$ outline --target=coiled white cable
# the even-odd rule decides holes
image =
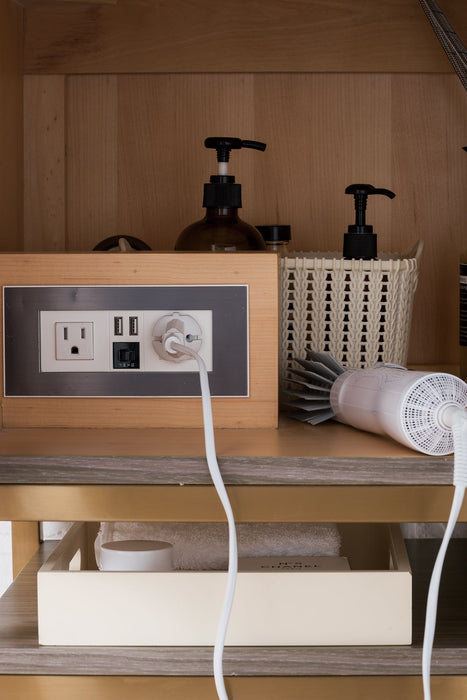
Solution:
[[[195,350],[181,344],[172,336],[167,338],[165,342],[165,348],[168,352],[175,351],[192,356],[197,361],[199,372],[201,389],[206,456],[210,474],[228,521],[229,541],[229,557],[227,582],[222,609],[218,624],[213,657],[214,680],[219,700],[228,700],[223,674],[223,654],[226,634],[235,592],[238,564],[237,542],[235,522],[231,506],[219,468],[216,455],[211,400],[208,375],[204,361]]]
[[[455,488],[449,519],[433,570],[428,593],[424,637],[423,643],[422,670],[424,700],[431,700],[430,680],[432,652],[435,632],[439,589],[443,565],[449,542],[461,509],[467,484],[467,411],[459,408],[452,411],[452,427],[454,442],[454,476],[453,481]]]

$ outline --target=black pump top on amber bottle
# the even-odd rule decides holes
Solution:
[[[376,258],[377,254],[377,236],[373,231],[373,227],[365,223],[365,214],[367,203],[367,196],[372,195],[381,194],[393,199],[396,195],[388,189],[379,189],[367,184],[353,184],[346,187],[345,194],[353,194],[355,202],[355,225],[348,225],[348,231],[344,236],[344,242],[343,255],[345,259],[363,259],[368,260]]]
[[[204,143],[206,148],[216,149],[219,174],[210,176],[210,182],[204,185],[203,205],[206,209],[206,215],[203,219],[192,224],[182,231],[176,242],[175,250],[199,250],[222,251],[251,250],[264,250],[266,246],[262,237],[256,228],[241,220],[238,216],[238,209],[242,207],[241,185],[235,182],[235,177],[228,174],[228,165],[231,149],[251,148],[264,151],[267,145],[259,142],[230,137],[208,137]]]

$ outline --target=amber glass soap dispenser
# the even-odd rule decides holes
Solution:
[[[251,148],[264,151],[267,145],[260,142],[228,137],[211,137],[206,139],[204,143],[205,147],[215,149],[217,153],[218,174],[210,176],[210,182],[204,185],[204,194],[203,205],[206,209],[206,217],[190,225],[182,231],[175,244],[175,250],[182,251],[216,251],[265,250],[266,246],[263,238],[256,228],[243,221],[238,215],[238,209],[242,207],[241,198],[241,185],[235,182],[235,177],[228,174],[228,163],[231,149]]]

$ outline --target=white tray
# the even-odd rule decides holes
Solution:
[[[226,645],[398,645],[411,643],[411,571],[399,526],[369,525],[341,525],[342,555],[349,558],[352,571],[239,572],[233,609],[226,641]],[[182,645],[204,646],[213,644],[224,593],[227,573],[221,571],[131,572],[106,572],[96,570],[93,547],[98,525],[82,523],[73,526],[38,573],[38,609],[39,643],[43,645]]]

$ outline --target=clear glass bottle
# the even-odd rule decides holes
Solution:
[[[276,252],[283,257],[288,256],[289,252],[288,246],[291,239],[291,229],[290,225],[262,225],[256,227],[262,236],[266,245],[267,251]]]

